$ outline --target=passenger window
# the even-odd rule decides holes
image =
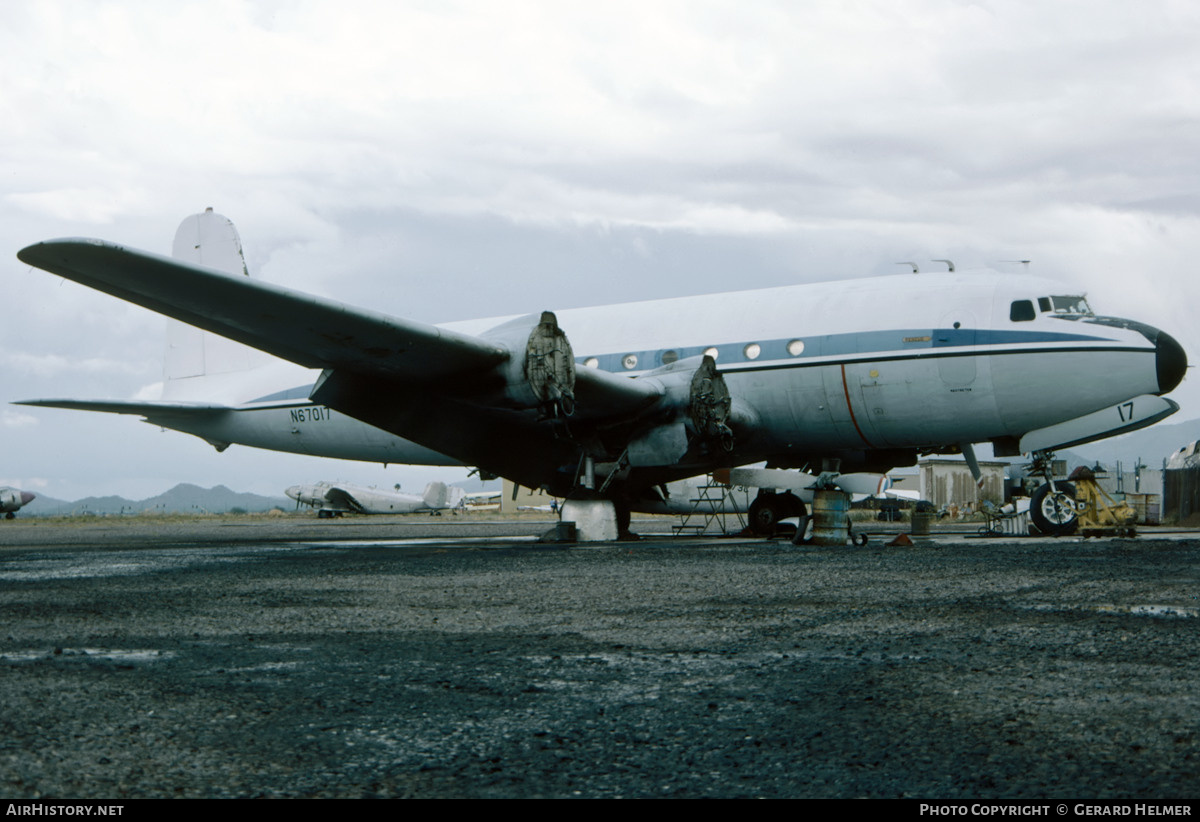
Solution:
[[[1036,314],[1032,300],[1019,300],[1012,302],[1010,310],[1010,320],[1014,322],[1032,321],[1036,318]]]

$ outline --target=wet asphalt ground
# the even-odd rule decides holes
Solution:
[[[0,793],[4,798],[273,797],[880,797],[963,799],[1193,798],[1200,794],[1200,543],[1187,534],[1130,540],[979,540],[941,535],[913,547],[811,548],[764,540],[668,538],[574,547],[538,546],[530,538],[549,523],[368,519],[330,521],[290,518],[171,522],[102,520],[82,525],[19,520],[0,524]]]

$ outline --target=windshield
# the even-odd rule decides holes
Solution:
[[[1058,314],[1094,316],[1084,296],[1066,296],[1056,295],[1051,297],[1052,307],[1054,313]]]

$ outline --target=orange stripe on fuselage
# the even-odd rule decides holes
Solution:
[[[851,421],[863,442],[870,448],[875,448],[866,437],[861,428],[857,422],[852,406],[846,377],[845,364],[841,364],[841,373],[845,398]]]

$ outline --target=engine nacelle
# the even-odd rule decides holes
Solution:
[[[508,360],[497,368],[503,379],[503,395],[505,404],[510,408],[525,409],[538,408],[547,416],[571,415],[574,408],[575,366],[573,351],[553,312],[545,311],[538,317],[531,315],[516,319],[485,332],[481,337],[495,342],[510,351]]]
[[[731,450],[733,441],[732,431],[728,424],[732,413],[732,399],[724,378],[717,370],[712,356],[682,360],[638,378],[658,384],[665,398],[665,406],[673,412],[670,420],[643,431],[628,444],[629,464],[636,466],[667,465],[675,463],[684,455],[691,444],[719,445],[723,450]]]
[[[698,436],[706,440],[721,440],[726,450],[730,450],[732,446],[732,432],[728,424],[732,409],[732,398],[723,376],[717,370],[712,356],[704,355],[701,364],[693,374],[690,386],[688,411],[693,426]]]

